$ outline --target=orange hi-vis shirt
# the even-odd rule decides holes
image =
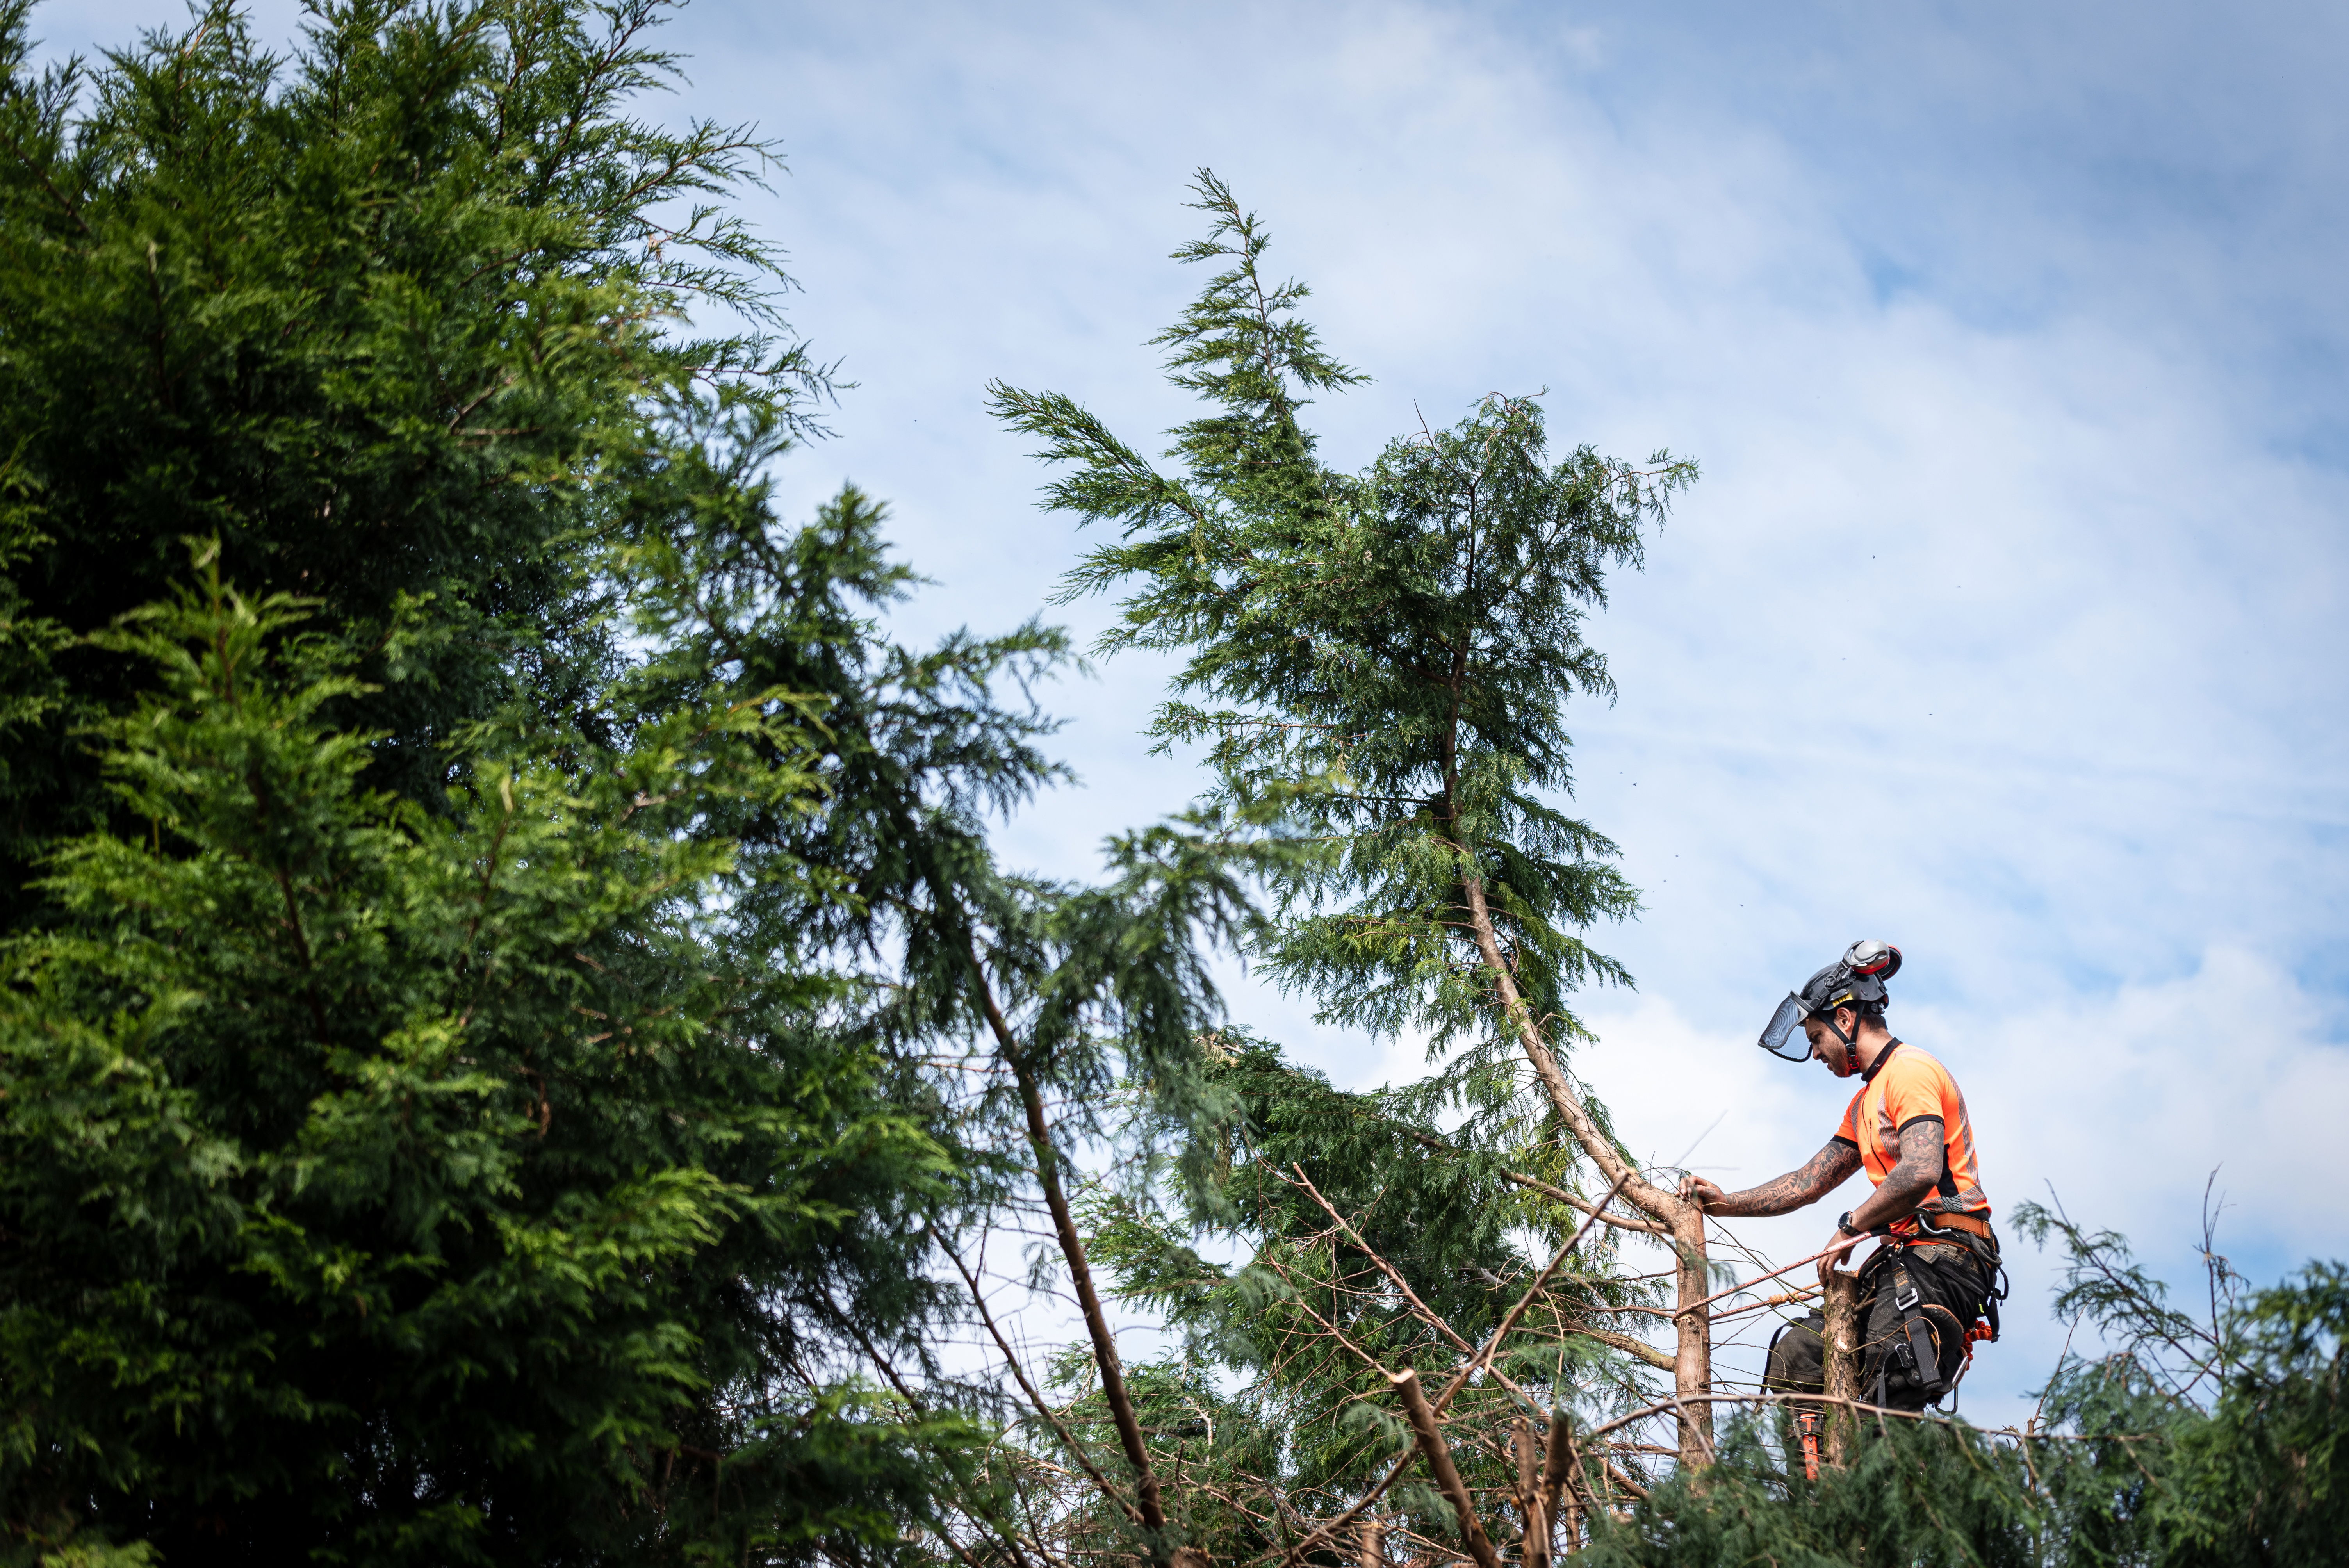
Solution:
[[[1930,1054],[1895,1038],[1872,1063],[1847,1110],[1835,1138],[1856,1148],[1870,1181],[1879,1186],[1899,1161],[1900,1130],[1921,1118],[1939,1118],[1943,1130],[1944,1159],[1936,1191],[1918,1206],[1920,1212],[1965,1212],[1987,1217],[1991,1206],[1981,1187],[1974,1140],[1961,1091],[1944,1066]]]

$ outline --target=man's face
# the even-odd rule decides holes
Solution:
[[[1857,1016],[1849,1009],[1837,1009],[1835,1023],[1842,1028],[1844,1037],[1840,1038],[1823,1018],[1806,1018],[1803,1025],[1814,1057],[1823,1062],[1837,1078],[1847,1078],[1854,1069],[1849,1048],[1845,1042],[1852,1034]]]

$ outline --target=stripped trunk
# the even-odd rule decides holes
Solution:
[[[1852,1401],[1858,1398],[1858,1347],[1860,1330],[1857,1319],[1858,1280],[1855,1274],[1835,1269],[1826,1278],[1823,1312],[1825,1318],[1825,1394],[1831,1399]],[[1848,1403],[1826,1408],[1826,1456],[1830,1463],[1840,1467],[1847,1463],[1857,1413]]]
[[[1529,1063],[1563,1122],[1581,1150],[1610,1181],[1621,1181],[1623,1196],[1663,1228],[1665,1241],[1675,1252],[1676,1340],[1672,1360],[1675,1393],[1683,1398],[1710,1394],[1711,1342],[1709,1315],[1702,1310],[1687,1311],[1711,1294],[1704,1212],[1639,1177],[1579,1101],[1521,995],[1501,948],[1480,878],[1464,878],[1461,888],[1476,944]],[[1712,1461],[1713,1421],[1709,1402],[1683,1404],[1678,1415],[1678,1459],[1682,1465],[1701,1469]]]
[[[1710,1395],[1711,1366],[1710,1313],[1704,1309],[1686,1310],[1712,1295],[1706,1241],[1706,1217],[1701,1207],[1674,1201],[1678,1212],[1665,1221],[1672,1227],[1670,1241],[1676,1255],[1675,1282],[1680,1314],[1674,1319],[1676,1333],[1673,1370],[1675,1393],[1684,1398]],[[1683,1407],[1679,1424],[1680,1463],[1701,1468],[1712,1462],[1713,1405],[1701,1399]]]

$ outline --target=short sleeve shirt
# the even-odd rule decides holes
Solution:
[[[1899,1161],[1900,1130],[1921,1118],[1939,1118],[1942,1128],[1944,1156],[1936,1191],[1919,1206],[1925,1212],[1964,1212],[1987,1215],[1991,1205],[1981,1186],[1974,1140],[1963,1097],[1951,1074],[1935,1057],[1915,1047],[1895,1039],[1872,1063],[1835,1137],[1857,1149],[1870,1181],[1879,1185]]]

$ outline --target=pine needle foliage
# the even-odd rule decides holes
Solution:
[[[1585,616],[1605,602],[1606,572],[1640,563],[1644,537],[1696,468],[1661,451],[1642,469],[1580,449],[1553,462],[1537,400],[1494,397],[1453,428],[1397,438],[1360,474],[1328,468],[1302,418],[1308,394],[1361,382],[1296,315],[1309,291],[1262,271],[1267,232],[1210,171],[1194,186],[1210,232],[1175,255],[1221,268],[1159,344],[1168,346],[1168,378],[1216,407],[1172,431],[1174,470],[1159,469],[1069,396],[994,386],[993,410],[1068,472],[1046,490],[1047,505],[1118,528],[1066,579],[1066,595],[1128,589],[1102,651],[1138,646],[1180,653],[1176,692],[1151,726],[1162,747],[1201,741],[1215,779],[1208,803],[1230,810],[1280,800],[1299,832],[1329,851],[1282,881],[1283,918],[1260,956],[1278,982],[1316,996],[1322,1020],[1485,1047],[1501,1038],[1495,980],[1462,913],[1464,881],[1481,880],[1506,962],[1535,1018],[1560,1039],[1579,1033],[1566,998],[1578,985],[1629,978],[1578,933],[1638,907],[1608,839],[1550,803],[1570,782],[1567,696],[1612,695],[1605,660],[1583,637]],[[1488,1049],[1447,1086],[1490,1106],[1506,1099],[1513,1077]]]

